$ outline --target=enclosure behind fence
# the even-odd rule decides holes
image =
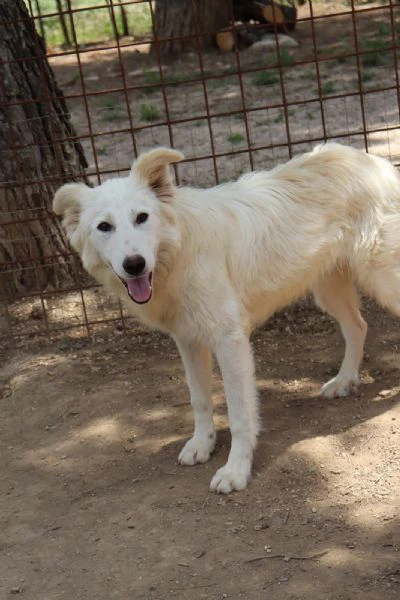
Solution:
[[[162,144],[184,151],[185,159],[174,172],[178,183],[208,186],[232,179],[249,170],[269,168],[326,140],[337,140],[388,158],[396,165],[400,163],[399,4],[394,0],[376,2],[362,1],[254,2],[250,0],[28,0],[0,1],[0,257],[1,331],[11,336],[66,331],[81,336],[111,321],[121,330],[129,326],[124,308],[106,295],[84,274],[78,258],[72,253],[50,208],[54,191],[66,181],[79,180],[95,185],[112,176],[127,175],[134,157],[142,151]]]

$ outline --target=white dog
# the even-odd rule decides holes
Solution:
[[[212,353],[216,356],[224,382],[232,441],[227,464],[217,471],[211,482],[211,490],[224,493],[244,489],[248,483],[259,426],[253,359],[249,338],[251,331],[278,310],[311,289],[319,305],[339,321],[346,344],[344,359],[337,376],[322,387],[324,397],[346,396],[359,382],[358,373],[367,326],[360,314],[354,283],[396,314],[400,314],[400,176],[386,160],[334,143],[329,143],[267,172],[250,173],[233,182],[208,189],[176,188],[172,183],[168,165],[181,160],[184,155],[173,150],[160,148],[141,155],[134,163],[129,177],[110,180],[95,189],[76,183],[66,184],[55,194],[54,211],[63,216],[63,223],[72,246],[78,251],[88,272],[127,303],[138,318],[150,326],[170,333],[177,343],[185,367],[195,419],[194,433],[179,455],[179,462],[187,466],[207,461],[214,449],[216,440],[211,399]]]

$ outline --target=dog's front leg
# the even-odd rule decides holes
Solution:
[[[209,349],[199,344],[185,342],[176,340],[184,365],[190,393],[191,402],[194,413],[195,425],[193,437],[184,446],[178,458],[179,462],[184,465],[192,465],[206,462],[215,448],[216,436],[213,420],[213,411],[211,397],[212,357]]]
[[[249,340],[244,334],[225,335],[215,349],[216,356],[219,363],[224,383],[232,441],[229,456],[226,465],[218,470],[212,480],[210,486],[211,490],[221,493],[229,493],[234,490],[241,490],[246,488],[251,472],[252,459],[259,427],[256,384],[255,384],[253,356]]]

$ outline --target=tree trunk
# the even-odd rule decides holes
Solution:
[[[64,40],[63,46],[67,48],[71,48],[72,46],[67,24],[63,10],[64,11],[66,7],[64,7],[61,0],[56,0],[57,10],[59,14],[59,18],[61,29],[63,34]]]
[[[232,20],[232,0],[156,0],[154,23],[154,33],[155,39],[174,38],[184,36],[194,36],[186,39],[169,39],[159,43],[160,54],[166,54],[180,52],[186,50],[194,50],[213,45],[216,32],[229,25]],[[156,44],[153,44],[153,52],[157,52]]]
[[[81,145],[77,141],[63,141],[76,135],[71,123],[66,104],[47,61],[42,40],[35,31],[34,25],[27,12],[23,0],[0,0],[0,243],[0,297],[11,300],[28,292],[72,283],[74,278],[73,261],[62,257],[67,251],[68,246],[57,222],[51,212],[51,201],[55,191],[63,181],[83,178],[83,168],[87,166]]]
[[[122,35],[124,36],[128,36],[129,34],[129,25],[125,7],[122,3],[122,0],[117,0],[120,5],[121,24],[122,26]]]

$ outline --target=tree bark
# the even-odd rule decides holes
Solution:
[[[186,39],[168,39],[158,44],[159,50],[161,55],[181,52],[187,50],[195,50],[215,44],[215,33],[228,25],[232,19],[232,4],[230,0],[157,0],[155,9],[154,26],[154,33],[155,39],[174,38],[182,36],[194,36]],[[156,44],[153,44],[153,52],[157,52]]]
[[[51,212],[51,203],[55,190],[66,180],[82,179],[86,162],[81,145],[75,141],[66,139],[76,136],[65,101],[47,61],[42,40],[37,34],[22,0],[0,0],[0,243],[0,297],[11,300],[28,292],[42,290],[49,286],[70,285],[74,279],[73,261],[61,257],[68,251],[65,239],[57,222]]]

